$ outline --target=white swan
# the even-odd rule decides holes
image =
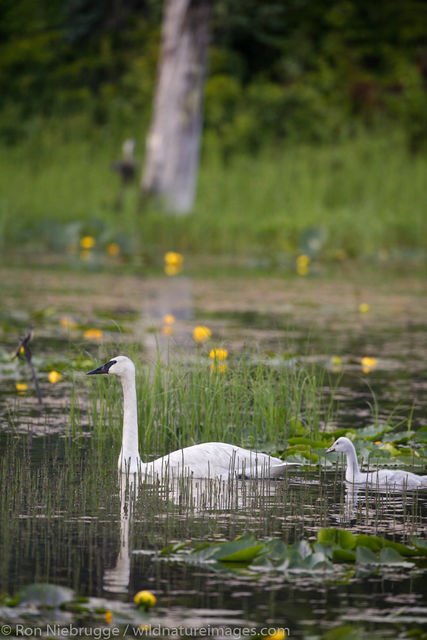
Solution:
[[[112,374],[117,376],[122,383],[124,404],[123,409],[123,423],[122,446],[118,462],[119,471],[126,473],[142,473],[150,476],[172,474],[187,474],[197,478],[208,477],[221,477],[226,478],[238,476],[249,477],[273,478],[283,475],[288,467],[298,463],[289,463],[266,454],[248,450],[235,445],[219,442],[204,443],[177,450],[151,462],[144,463],[140,458],[138,444],[137,402],[135,380],[135,370],[133,362],[127,356],[117,356],[95,370],[88,372],[88,375],[101,374]]]
[[[349,438],[345,437],[339,437],[325,453],[338,452],[345,453],[347,458],[347,465],[345,478],[347,482],[357,484],[363,484],[374,487],[387,488],[404,488],[411,489],[427,487],[427,476],[420,476],[410,472],[402,470],[382,469],[370,472],[360,472],[355,447]]]

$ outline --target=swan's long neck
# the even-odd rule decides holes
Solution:
[[[122,442],[121,459],[127,462],[130,459],[139,458],[138,433],[137,399],[136,394],[135,377],[131,375],[122,378],[123,396],[123,423]]]
[[[360,472],[357,458],[356,451],[353,444],[350,450],[346,452],[347,459],[346,478],[347,482],[353,482],[357,481],[360,476]]]

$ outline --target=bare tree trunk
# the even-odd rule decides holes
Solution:
[[[202,106],[203,90],[207,61],[208,27],[210,5],[209,0],[167,0],[163,22],[162,45],[153,115],[147,142],[147,150],[142,185],[143,193],[160,196],[164,201],[168,210],[175,213],[185,213],[191,210],[194,202],[199,161],[200,136],[202,125]]]

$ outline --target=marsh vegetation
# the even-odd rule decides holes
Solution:
[[[270,280],[270,298],[257,305],[256,287],[264,288],[263,279],[241,279],[237,288],[229,277],[187,281],[186,313],[170,293],[183,276],[146,278],[122,274],[56,272],[50,268],[28,271],[18,267],[3,270],[5,286],[2,307],[1,483],[1,564],[2,616],[7,620],[30,620],[24,588],[30,583],[49,583],[74,590],[62,607],[66,620],[86,619],[91,625],[108,624],[106,614],[112,611],[114,625],[151,623],[174,629],[178,626],[236,628],[288,627],[296,635],[318,638],[331,627],[346,627],[354,614],[360,622],[347,633],[394,637],[397,626],[405,633],[418,630],[424,618],[420,610],[425,575],[426,491],[383,492],[345,487],[342,464],[323,455],[337,435],[352,436],[365,465],[397,467],[423,473],[427,457],[427,438],[423,421],[424,399],[419,390],[424,374],[424,304],[417,281],[380,282],[339,291],[323,302],[330,280]],[[121,438],[121,392],[113,379],[87,379],[84,373],[121,352],[136,360],[141,454],[148,460],[184,445],[213,440],[231,442],[302,463],[279,481],[217,480],[144,481],[137,487],[119,483],[116,470]],[[46,409],[40,413],[25,363],[9,360],[18,338],[32,321],[36,326],[32,347]],[[157,605],[148,613],[135,608],[131,597],[142,588],[156,593]],[[319,532],[336,528],[349,531],[349,538],[336,542]],[[211,328],[207,342],[195,342],[193,331],[197,324]],[[57,618],[57,612],[36,605],[41,624]],[[223,560],[212,562],[221,542],[234,544]],[[20,294],[19,283],[25,277],[32,283],[25,298]],[[175,320],[164,325],[165,299]],[[384,537],[392,545],[381,551],[382,543],[368,535]],[[365,370],[361,360],[368,355],[376,362]],[[362,299],[371,301],[369,312],[359,310]],[[413,321],[409,327],[406,321],[408,307]],[[211,351],[223,358],[216,363]]]

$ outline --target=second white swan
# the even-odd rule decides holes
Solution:
[[[275,478],[284,474],[288,466],[298,463],[288,463],[278,458],[262,453],[245,449],[228,443],[216,442],[203,443],[177,450],[150,462],[143,462],[139,456],[138,434],[137,401],[135,379],[135,368],[133,363],[127,356],[117,356],[86,375],[102,374],[115,375],[121,380],[123,391],[123,422],[122,445],[118,462],[119,471],[132,474],[138,473],[163,476],[167,474],[188,474],[198,478],[213,477],[229,478],[233,477]]]
[[[403,488],[411,489],[427,487],[427,476],[421,476],[404,470],[384,469],[380,469],[370,472],[360,472],[355,448],[350,439],[346,437],[339,437],[325,453],[338,452],[346,453],[347,463],[345,478],[347,482],[357,484],[364,484],[372,487],[398,489]]]

